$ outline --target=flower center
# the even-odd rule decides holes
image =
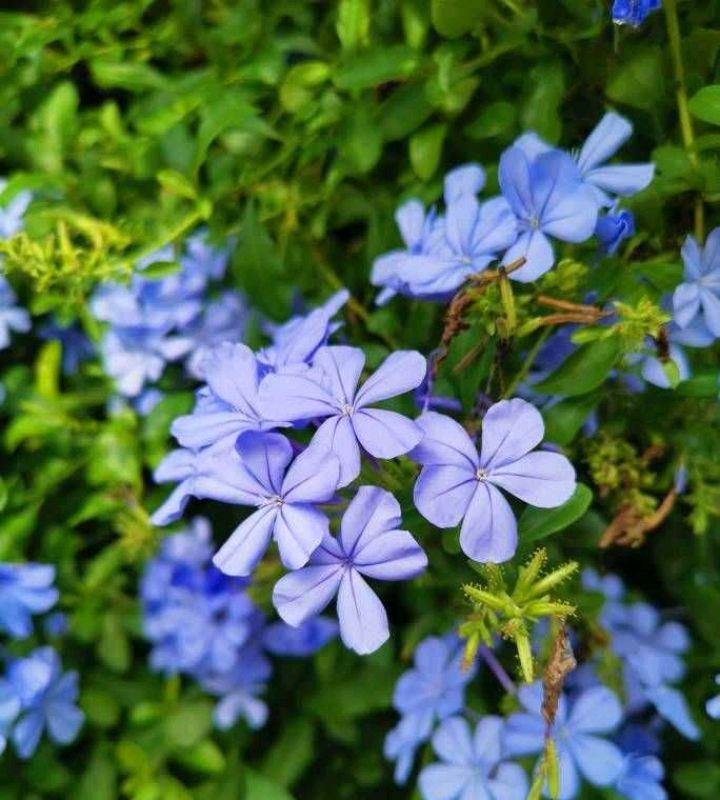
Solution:
[[[539,229],[540,225],[540,221],[538,215],[533,215],[528,219],[528,223],[529,227],[535,230]]]
[[[354,411],[354,407],[350,404],[345,403],[347,404],[342,405],[341,410],[343,416],[347,416],[348,417],[352,415]]]
[[[485,470],[480,467],[476,470],[475,474],[476,480],[480,481],[481,482],[487,480],[487,474]]]
[[[258,505],[261,507],[269,507],[267,506],[278,508],[282,506],[285,500],[279,495],[273,495],[275,496],[264,498],[263,501]]]

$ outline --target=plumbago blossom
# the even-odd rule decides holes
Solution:
[[[242,717],[251,728],[261,727],[267,719],[268,709],[261,696],[272,673],[272,664],[266,653],[278,656],[310,656],[336,636],[337,628],[331,620],[314,617],[298,628],[290,629],[283,623],[266,624],[266,617],[247,594],[248,580],[223,575],[211,562],[213,549],[210,524],[203,518],[195,518],[186,530],[169,536],[163,541],[158,555],[148,562],[140,586],[144,634],[151,643],[150,664],[154,670],[167,674],[183,674],[193,678],[209,693],[219,698],[213,716],[217,727],[225,730]]]
[[[425,437],[410,456],[423,466],[414,490],[414,501],[419,511],[432,523],[443,528],[455,527],[462,520],[460,544],[465,554],[476,561],[499,563],[513,557],[517,546],[517,523],[513,512],[500,488],[535,507],[550,508],[559,506],[569,499],[575,490],[575,471],[566,457],[558,453],[533,450],[543,439],[544,425],[540,412],[524,400],[515,399],[494,404],[483,418],[481,450],[479,454],[472,439],[456,421],[435,412],[427,412],[417,419]]]
[[[3,641],[0,655],[5,667],[5,674],[0,679],[0,755],[5,750],[9,741],[20,759],[28,759],[34,754],[44,733],[56,744],[65,745],[75,740],[84,721],[84,714],[78,707],[78,675],[75,671],[63,672],[59,654],[50,646],[37,647],[24,656],[10,655]],[[52,565],[30,563],[26,564],[0,563],[0,632],[17,642],[25,640],[34,633],[33,617],[50,611],[58,601],[59,595],[54,585],[55,569]],[[45,618],[45,628],[48,636],[61,636],[64,631],[62,616],[56,613]]]
[[[407,781],[418,746],[429,739],[437,723],[462,712],[465,707],[465,688],[475,675],[475,667],[463,667],[463,645],[458,636],[452,633],[442,637],[427,637],[417,646],[414,656],[414,666],[400,677],[394,690],[393,705],[401,716],[400,722],[386,736],[384,750],[386,758],[395,762],[395,781],[401,785]]]
[[[139,261],[130,284],[106,283],[98,287],[90,302],[91,311],[98,320],[109,324],[99,345],[106,373],[114,380],[118,392],[125,397],[136,398],[147,384],[159,380],[167,363],[185,359],[187,372],[199,378],[200,364],[210,347],[223,341],[242,337],[247,316],[244,299],[235,292],[225,292],[213,303],[205,305],[209,286],[223,277],[228,261],[228,251],[224,248],[218,249],[207,243],[206,234],[201,232],[189,238],[179,256],[169,245]],[[174,263],[178,266],[168,274],[165,265]]]
[[[704,248],[700,246],[694,237],[688,236],[682,248],[681,253],[684,264],[684,280],[675,290],[672,298],[673,320],[682,331],[690,330],[705,331],[709,334],[711,340],[720,336],[720,228],[716,228],[707,237]]]
[[[505,721],[498,717],[488,716],[480,720],[472,731],[465,719],[454,717],[444,721],[432,738],[433,748],[440,761],[424,767],[419,776],[419,787],[424,800],[525,800],[528,789],[528,781],[524,770],[518,765],[504,760],[501,738]]]
[[[594,786],[609,787],[616,783],[622,772],[624,761],[620,748],[606,737],[617,729],[622,718],[622,707],[615,694],[603,686],[596,686],[577,693],[571,701],[565,694],[560,696],[554,722],[548,731],[556,745],[559,770],[559,785],[558,800],[571,800],[578,795],[581,776]],[[511,715],[503,732],[503,748],[505,753],[513,757],[541,754],[545,747],[547,724],[542,714],[543,688],[540,682],[520,687],[517,696],[523,711]]]
[[[661,0],[614,0],[612,8],[612,19],[615,24],[620,25],[628,25],[632,27],[638,27],[643,23],[650,13],[661,8],[662,5]]]
[[[526,262],[509,276],[519,282],[535,281],[556,263],[552,239],[573,243],[585,242],[595,233],[604,251],[614,253],[622,240],[635,232],[631,212],[618,210],[617,199],[629,197],[647,187],[655,174],[653,164],[624,164],[606,163],[633,133],[630,122],[615,112],[605,114],[576,155],[548,145],[532,132],[521,135],[500,157],[498,173],[501,194],[481,202],[477,197],[484,185],[484,171],[474,163],[456,169],[446,175],[444,196],[445,214],[432,207],[427,212],[418,200],[409,200],[397,210],[396,219],[405,247],[383,255],[374,261],[371,282],[382,289],[376,302],[384,303],[396,294],[425,299],[446,299],[472,275],[480,273],[496,260],[507,266],[523,257]],[[600,212],[611,208],[611,212],[600,217]]]
[[[410,533],[399,529],[401,519],[399,503],[390,493],[377,487],[364,486],[359,488],[342,517],[339,538],[327,534],[311,557],[308,565],[281,578],[273,589],[273,602],[283,620],[292,626],[300,625],[319,613],[337,596],[337,610],[341,637],[345,645],[359,654],[372,653],[389,638],[387,615],[380,600],[367,583],[365,578],[387,581],[407,580],[423,572],[427,566],[427,557]]]

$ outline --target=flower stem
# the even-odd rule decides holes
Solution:
[[[543,344],[551,332],[551,327],[546,327],[528,352],[526,357],[519,371],[514,377],[503,394],[504,399],[512,396],[517,387],[524,379],[531,368]]]
[[[509,676],[496,657],[491,649],[485,645],[480,645],[478,651],[494,675],[508,694],[514,694],[518,691],[515,684]]]
[[[683,144],[691,164],[695,170],[699,172],[700,164],[695,147],[695,139],[692,119],[689,109],[684,67],[682,58],[681,39],[677,10],[676,0],[663,0],[663,4],[673,67],[673,71],[680,128]],[[702,196],[699,191],[695,200],[694,216],[695,234],[698,241],[702,242],[704,235],[704,209]]]

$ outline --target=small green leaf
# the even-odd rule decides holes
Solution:
[[[458,37],[472,30],[483,14],[488,5],[487,0],[432,0],[431,9],[431,15],[433,26],[440,35],[450,38]]]
[[[333,73],[333,81],[338,88],[349,91],[355,91],[366,88],[374,87],[392,80],[398,80],[408,76],[415,70],[418,62],[418,55],[411,47],[400,44],[361,52],[346,59]]]
[[[563,505],[550,509],[528,506],[520,516],[518,528],[521,541],[525,544],[537,541],[566,528],[582,516],[588,509],[593,497],[592,491],[584,483],[578,483],[574,493]]]
[[[621,355],[620,343],[614,337],[608,337],[585,344],[572,353],[558,369],[543,381],[535,385],[535,389],[544,394],[568,396],[575,396],[588,393],[603,383]]]
[[[447,126],[443,124],[438,124],[423,129],[411,137],[409,144],[410,161],[413,169],[419,178],[427,180],[433,176],[438,167],[447,130]]]
[[[149,265],[142,270],[142,277],[151,280],[158,280],[169,276],[177,272],[182,267],[177,261],[157,261]]]
[[[369,0],[340,0],[338,11],[338,17],[336,25],[336,30],[343,50],[351,51],[368,44],[369,38],[370,21],[371,17]]]
[[[705,122],[720,126],[720,84],[702,87],[689,101],[688,106],[691,113],[697,118]]]
[[[173,746],[183,748],[193,747],[203,740],[209,732],[212,724],[212,705],[205,701],[185,702],[167,716],[165,723],[165,730],[169,741]]]
[[[197,190],[190,180],[183,174],[174,170],[168,169],[158,172],[157,179],[164,191],[177,196],[193,200],[197,198]]]
[[[248,769],[245,774],[246,780],[245,794],[243,796],[244,800],[293,800],[292,795],[287,792],[284,788],[272,780],[257,772]]]

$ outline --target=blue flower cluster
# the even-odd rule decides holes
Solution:
[[[632,27],[639,27],[645,20],[650,13],[661,8],[661,0],[614,0],[612,8],[612,21],[618,25],[628,25]]]
[[[266,624],[265,616],[247,594],[247,580],[222,574],[211,562],[212,546],[210,524],[203,518],[195,518],[185,531],[170,536],[164,540],[158,555],[147,564],[141,583],[141,595],[144,635],[153,643],[149,661],[153,669],[168,674],[183,674],[192,677],[207,691],[219,698],[214,715],[215,725],[221,729],[228,729],[241,717],[253,728],[262,726],[267,718],[267,707],[259,696],[271,674],[272,666],[267,653],[282,656],[305,656],[313,654],[337,634],[337,624],[324,618],[314,618],[297,628],[290,628],[284,623]]]
[[[129,284],[107,283],[100,286],[92,297],[90,306],[95,318],[109,324],[100,345],[105,371],[114,380],[119,394],[136,399],[147,384],[155,382],[160,378],[167,363],[183,359],[190,375],[201,379],[200,366],[209,348],[219,342],[241,338],[244,332],[247,314],[245,301],[238,292],[227,291],[212,300],[207,295],[210,282],[223,278],[228,262],[228,249],[218,249],[209,244],[205,233],[201,231],[188,239],[179,258],[170,245],[138,262],[137,270]]]
[[[454,527],[464,518],[460,542],[465,553],[476,560],[499,562],[511,558],[517,546],[516,518],[500,489],[536,507],[556,507],[568,500],[575,488],[575,472],[566,457],[552,452],[531,452],[543,439],[544,427],[540,413],[524,400],[500,401],[488,411],[484,421],[481,453],[457,422],[433,411],[414,420],[376,404],[417,389],[426,378],[426,360],[415,351],[395,351],[361,384],[366,357],[361,349],[327,342],[339,326],[332,320],[348,297],[341,291],[321,307],[271,330],[272,344],[256,353],[244,344],[225,342],[212,349],[202,365],[206,383],[199,391],[194,411],[175,420],[171,430],[183,448],[170,453],[156,469],[155,480],[178,484],[151,519],[160,526],[179,519],[192,496],[255,508],[214,556],[214,564],[229,575],[250,576],[274,539],[283,565],[293,572],[278,580],[272,599],[283,621],[298,626],[324,609],[336,595],[342,642],[360,654],[378,649],[389,636],[386,611],[365,579],[402,581],[420,574],[427,566],[427,557],[410,533],[401,530],[400,504],[387,490],[362,485],[344,510],[337,539],[330,535],[329,516],[338,493],[360,476],[363,454],[372,469],[376,459],[389,459],[406,454],[424,467],[415,487],[415,505],[428,520],[441,527]],[[314,431],[306,448],[276,429],[307,430]]]
[[[63,672],[59,655],[51,646],[34,648],[26,657],[16,657],[4,651],[2,657],[6,664],[5,676],[0,679],[0,754],[4,751],[9,739],[20,759],[28,759],[34,754],[44,731],[56,744],[68,744],[76,738],[84,719],[82,711],[77,707],[78,693],[78,676],[76,672]],[[58,591],[53,587],[55,572],[53,566],[37,564],[18,564],[0,563],[0,631],[15,640],[25,640],[33,633],[33,616],[49,611],[58,600]],[[60,632],[64,626],[56,613],[47,619],[46,631],[51,635]]]
[[[406,248],[381,255],[373,265],[371,282],[382,289],[377,301],[382,304],[398,293],[417,298],[445,299],[459,288],[471,275],[478,274],[499,258],[505,266],[523,257],[525,264],[511,274],[513,281],[532,282],[548,271],[556,261],[552,240],[581,243],[596,233],[603,249],[614,253],[622,239],[635,232],[631,213],[617,209],[617,198],[626,198],[649,186],[655,170],[652,164],[619,165],[606,163],[632,134],[632,124],[612,111],[603,117],[576,155],[552,147],[531,132],[522,135],[500,157],[499,172],[500,195],[480,202],[477,197],[485,183],[484,170],[474,163],[453,170],[445,177],[445,215],[432,208],[426,212],[419,200],[410,200],[397,210],[396,219]]]
[[[206,383],[199,391],[193,413],[176,419],[171,429],[183,448],[170,453],[156,469],[155,480],[179,483],[152,519],[158,525],[178,520],[191,497],[212,499],[257,509],[242,522],[214,557],[214,563],[228,575],[249,576],[274,539],[282,562],[292,572],[277,581],[272,599],[282,619],[295,627],[318,615],[336,596],[341,636],[347,646],[363,654],[377,649],[389,636],[386,611],[366,580],[407,580],[425,570],[427,557],[410,534],[400,529],[400,506],[390,493],[373,486],[361,486],[343,513],[339,538],[330,535],[328,514],[319,507],[334,502],[337,491],[359,477],[362,451],[370,458],[392,458],[412,450],[422,439],[422,428],[399,413],[374,407],[375,403],[414,390],[425,378],[425,359],[417,352],[395,352],[358,388],[366,357],[360,349],[326,343],[339,326],[332,320],[348,297],[342,290],[321,307],[271,330],[272,344],[256,353],[245,345],[225,342],[213,349],[202,364]],[[300,430],[312,422],[318,426],[307,448],[274,430],[293,426]]]
[[[421,768],[417,781],[423,800],[501,800],[526,797],[528,782],[524,769],[511,760],[544,755],[549,737],[554,741],[559,775],[559,800],[572,800],[580,795],[583,781],[600,788],[613,788],[616,794],[628,800],[666,800],[668,795],[662,785],[664,775],[658,734],[667,722],[687,738],[698,739],[699,731],[688,711],[684,697],[676,686],[686,672],[683,657],[690,645],[686,629],[676,621],[663,621],[658,611],[644,602],[628,602],[623,582],[615,575],[601,576],[589,568],[582,574],[583,589],[604,596],[599,620],[609,640],[609,647],[621,666],[622,699],[599,681],[600,657],[593,654],[567,677],[552,724],[548,726],[543,708],[543,686],[540,681],[514,688],[491,651],[482,654],[505,690],[515,697],[514,708],[505,719],[494,716],[480,718],[466,706],[465,691],[475,674],[473,669],[463,671],[461,641],[454,635],[426,638],[416,649],[414,667],[401,676],[395,688],[394,705],[402,718],[385,739],[385,756],[395,763],[395,781],[405,784],[410,774],[418,747],[430,740],[439,762]],[[717,715],[718,697],[708,701],[708,713]]]

